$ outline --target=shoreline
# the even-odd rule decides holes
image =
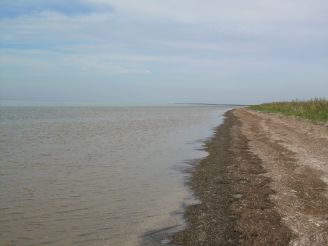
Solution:
[[[328,203],[327,192],[328,172],[327,168],[328,150],[317,148],[328,143],[328,130],[323,126],[287,117],[256,112],[246,109],[234,109],[226,112],[224,122],[215,129],[214,136],[206,143],[205,150],[210,154],[198,163],[193,169],[190,184],[195,196],[201,203],[187,207],[185,214],[185,218],[189,226],[184,230],[172,236],[172,242],[176,245],[324,245],[328,242]]]

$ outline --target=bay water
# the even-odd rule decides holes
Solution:
[[[223,115],[229,108],[221,106],[168,106],[146,107],[99,107],[91,106],[59,107],[51,106],[7,107],[1,106],[0,112],[0,245],[36,246],[41,245],[100,245],[131,246],[156,243],[149,238],[152,232],[160,231],[164,228],[180,228],[185,225],[182,218],[184,205],[194,202],[191,193],[185,183],[188,175],[184,170],[190,167],[190,160],[202,158],[207,154],[201,150],[204,140],[211,136],[214,127],[221,123]]]

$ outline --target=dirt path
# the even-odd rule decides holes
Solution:
[[[308,122],[270,114],[259,113],[243,109],[237,109],[227,113],[225,122],[217,130],[212,140],[207,143],[208,157],[203,160],[194,169],[191,184],[201,203],[187,209],[186,217],[190,224],[188,229],[174,237],[174,242],[183,245],[328,245],[328,195],[327,191],[328,173],[328,131],[327,126],[313,124]]]

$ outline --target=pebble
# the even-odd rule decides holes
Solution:
[[[233,194],[233,197],[237,199],[241,199],[239,198],[243,197],[243,195],[239,193],[235,194]]]

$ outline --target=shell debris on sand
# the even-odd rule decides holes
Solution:
[[[173,236],[173,242],[179,245],[316,245],[328,245],[328,195],[327,191],[328,169],[328,146],[328,136],[327,125],[316,125],[308,121],[272,114],[261,113],[246,109],[235,109],[227,113],[224,123],[216,129],[215,136],[205,145],[209,155],[194,168],[191,185],[197,198],[202,202],[200,204],[189,206],[185,215],[189,225],[187,229]]]

